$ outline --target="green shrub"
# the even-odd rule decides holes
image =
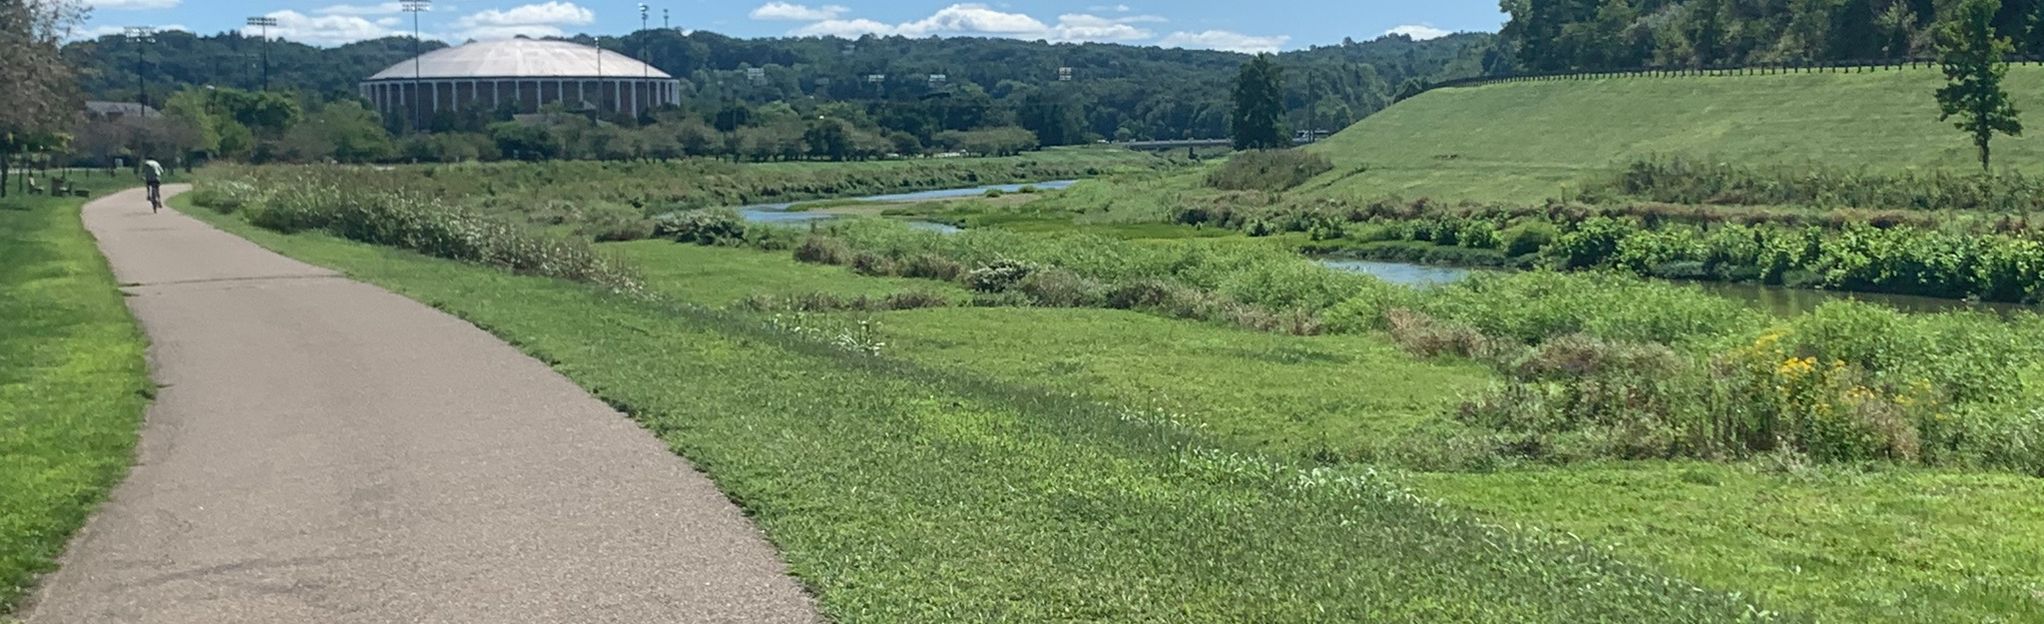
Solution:
[[[654,236],[679,242],[707,245],[741,244],[745,241],[748,228],[743,218],[733,209],[706,209],[669,214],[655,220],[653,231]]]
[[[797,260],[809,263],[833,265],[848,265],[855,253],[845,241],[833,237],[811,235],[805,238],[801,244],[794,250],[794,256]]]
[[[232,214],[243,209],[259,205],[266,197],[255,185],[239,180],[220,180],[200,185],[193,193],[193,201],[195,205],[212,209],[222,214]]]
[[[998,260],[972,271],[968,274],[966,282],[975,292],[990,293],[1008,292],[1038,269],[1032,264],[1009,260]]]
[[[1549,222],[1542,220],[1528,220],[1506,229],[1498,234],[1503,244],[1503,251],[1510,256],[1524,256],[1539,253],[1559,238],[1561,234],[1559,229]]]
[[[959,281],[965,273],[963,265],[955,261],[933,253],[922,253],[911,256],[900,263],[900,274],[904,277],[928,279],[950,282]]]
[[[854,254],[849,266],[857,273],[870,276],[893,276],[896,272],[896,264],[886,256],[877,253],[861,251]]]
[[[1016,283],[1014,288],[1027,296],[1034,305],[1045,307],[1069,308],[1100,307],[1106,303],[1105,288],[1097,282],[1080,276],[1068,270],[1057,268],[1050,268],[1031,272]]]

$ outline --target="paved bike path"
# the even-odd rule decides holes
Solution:
[[[173,211],[152,214],[139,190],[90,202],[84,214],[150,339],[154,374],[162,388],[148,415],[133,472],[73,543],[24,614],[29,624],[128,622],[191,624],[313,622],[554,623],[577,622],[815,622],[813,605],[751,523],[708,480],[650,435],[558,374],[474,326],[410,300],[274,253]]]

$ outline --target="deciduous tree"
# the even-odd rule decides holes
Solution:
[[[1239,149],[1271,149],[1289,147],[1283,124],[1284,109],[1282,68],[1275,63],[1275,57],[1268,54],[1260,54],[1241,67],[1233,92],[1233,109],[1231,120],[1234,148]]]
[[[83,8],[73,0],[0,0],[0,197],[7,192],[8,172],[15,157],[26,151],[52,148],[78,117],[81,106],[72,70],[61,56],[61,41],[83,18]]]
[[[1940,58],[1948,84],[1935,93],[1942,111],[1940,121],[1958,118],[1954,125],[1969,135],[1977,148],[1983,169],[1991,169],[1991,140],[1996,133],[2020,136],[2022,129],[2017,110],[2002,86],[2008,69],[2006,56],[2014,47],[2009,40],[1996,34],[1994,19],[2001,5],[2000,0],[1963,0],[1939,27]]]

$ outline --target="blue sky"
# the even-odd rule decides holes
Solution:
[[[1255,51],[1290,49],[1337,43],[1347,36],[1363,41],[1393,31],[1424,38],[1457,31],[1494,30],[1503,22],[1496,0],[1056,0],[962,2],[942,0],[651,0],[651,26],[660,27],[663,9],[677,28],[702,29],[739,36],[899,34],[911,36],[990,36]],[[83,0],[94,9],[80,37],[94,36],[137,25],[211,33],[240,27],[248,16],[266,15],[280,20],[271,35],[326,46],[410,31],[410,21],[395,0]],[[437,0],[421,24],[426,36],[451,41],[588,32],[623,34],[639,27],[637,0]]]

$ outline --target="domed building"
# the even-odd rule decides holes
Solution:
[[[642,112],[680,101],[680,82],[668,74],[628,56],[572,42],[518,38],[507,40],[470,43],[434,51],[392,66],[359,83],[360,93],[387,117],[410,115],[416,102],[420,114],[479,109],[494,111],[508,108],[516,113],[535,113],[556,102],[571,110],[591,110],[638,115]]]

